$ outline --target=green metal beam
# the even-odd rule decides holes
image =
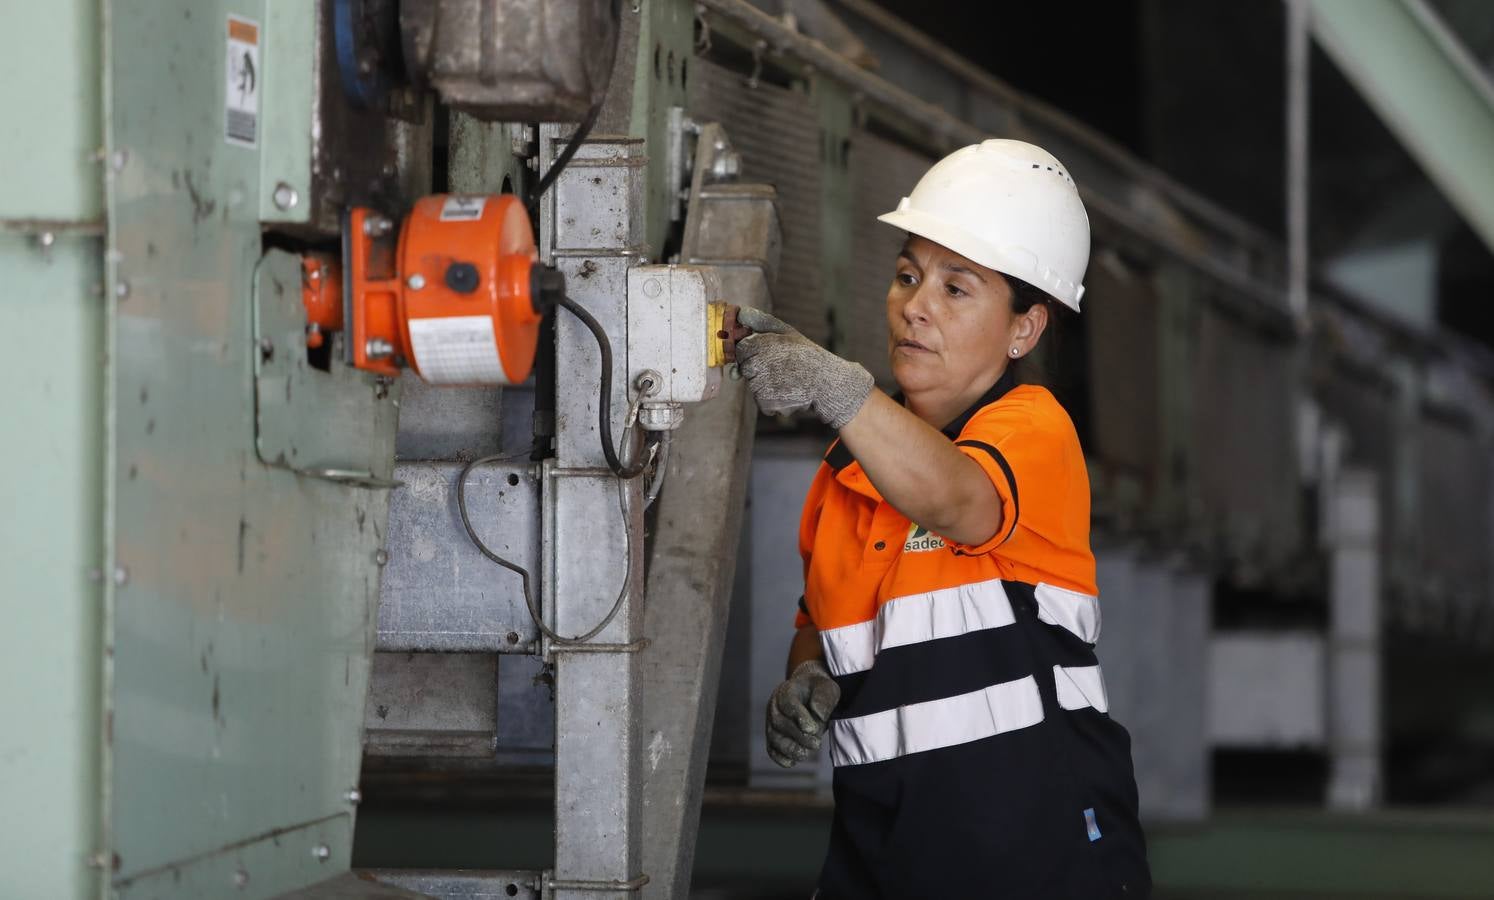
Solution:
[[[0,191],[0,308],[8,333],[20,336],[7,354],[15,377],[6,392],[4,438],[0,446],[0,616],[6,624],[7,649],[0,657],[0,706],[6,713],[0,732],[0,808],[9,812],[0,841],[0,897],[98,898],[103,888],[99,835],[103,721],[100,711],[101,669],[104,460],[103,452],[105,324],[101,232],[103,167],[95,154],[101,143],[100,2],[92,0],[7,6],[0,42],[0,165],[7,181]]]
[[[1494,249],[1494,101],[1494,87],[1437,15],[1421,0],[1310,0],[1312,31],[1320,44],[1453,205],[1490,248]]]

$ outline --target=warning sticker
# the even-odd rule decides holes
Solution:
[[[228,143],[240,146],[252,147],[257,146],[259,99],[262,76],[259,53],[259,26],[256,22],[230,15],[227,19],[227,36],[225,100],[225,138]]]
[[[454,195],[446,197],[439,217],[439,221],[475,221],[481,218],[487,198],[483,196],[463,196]]]
[[[491,316],[460,316],[408,320],[414,365],[424,380],[434,384],[509,384],[499,358]]]

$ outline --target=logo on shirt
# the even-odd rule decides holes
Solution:
[[[903,548],[904,552],[925,552],[943,549],[946,545],[942,538],[932,533],[925,528],[914,523],[910,527],[907,539]]]

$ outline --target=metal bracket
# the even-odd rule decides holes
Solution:
[[[590,880],[556,879],[547,871],[544,877],[547,891],[560,890],[591,891],[599,892],[638,891],[650,881],[648,874],[641,874],[627,881],[596,881]]]
[[[371,489],[393,489],[405,486],[403,481],[378,477],[367,471],[321,467],[304,469],[291,467],[296,473],[310,477],[317,478],[349,486]]]
[[[651,642],[648,638],[642,638],[628,643],[569,643],[549,642],[549,655],[558,653],[637,653],[647,648]]]
[[[263,463],[308,477],[356,488],[385,491],[402,485],[392,477],[392,444],[373,437],[385,431],[384,424],[397,415],[400,385],[345,366],[335,350],[342,337],[336,336],[328,370],[322,372],[311,365],[305,348],[305,311],[301,301],[301,268],[297,255],[271,249],[257,262],[253,277],[252,333],[254,342],[252,382],[256,454]]]

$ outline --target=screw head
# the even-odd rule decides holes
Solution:
[[[365,354],[372,359],[380,359],[385,358],[391,355],[393,351],[393,346],[389,341],[375,338],[368,341],[365,346]]]
[[[419,272],[409,276],[406,282],[407,286],[413,290],[420,290],[424,288],[426,282],[423,276]]]
[[[114,172],[122,171],[125,167],[128,161],[128,152],[123,149],[118,149],[111,154],[110,159],[110,165]]]
[[[115,567],[112,577],[115,585],[120,586],[127,584],[129,577],[128,569],[124,566],[120,565]]]
[[[233,873],[232,882],[235,887],[242,890],[248,885],[250,879],[249,874],[246,870],[240,868]]]
[[[345,798],[348,803],[355,806],[361,803],[362,798],[361,791],[355,787],[348,790],[345,795]]]
[[[283,181],[277,184],[273,192],[272,199],[276,207],[283,211],[289,210],[297,206],[299,202],[299,195],[295,188]]]
[[[42,231],[37,238],[38,244],[43,248],[50,248],[55,244],[56,236],[54,232],[50,231]]]
[[[268,336],[260,339],[258,346],[263,361],[268,361],[272,359],[274,354],[274,345],[272,340]]]
[[[121,279],[116,282],[114,293],[117,299],[122,300],[126,299],[130,293],[130,284],[125,280]]]
[[[330,858],[331,852],[327,844],[318,844],[312,848],[312,854],[314,858],[320,861],[325,861]]]
[[[388,219],[384,217],[375,215],[365,218],[363,225],[364,234],[374,237],[380,237],[389,233],[394,224]]]
[[[374,560],[378,566],[383,567],[388,563],[389,557],[386,551],[381,549],[374,553]]]

